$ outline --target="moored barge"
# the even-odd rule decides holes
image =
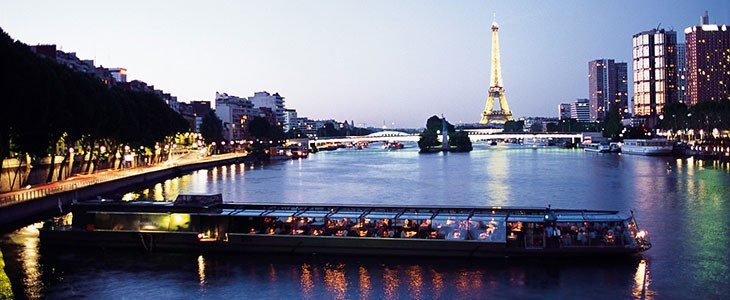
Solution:
[[[649,249],[651,244],[645,231],[639,229],[633,215],[625,216],[613,211],[507,207],[383,206],[312,204],[271,204],[265,203],[223,204],[221,194],[213,195],[180,195],[175,202],[129,202],[97,200],[72,204],[70,215],[46,222],[40,233],[42,245],[139,248],[149,251],[217,251],[310,254],[344,254],[348,255],[470,257],[615,256],[632,255]]]

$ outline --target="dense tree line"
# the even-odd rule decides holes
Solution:
[[[426,126],[420,136],[418,143],[421,152],[430,152],[430,149],[443,145],[437,138],[443,127],[444,120],[435,115],[427,119]],[[472,144],[467,132],[461,130],[457,131],[454,126],[450,122],[446,121],[446,129],[448,133],[448,137],[449,146],[456,151],[472,151]]]
[[[92,153],[88,156],[87,169],[96,161],[108,157],[112,160],[116,158],[115,154],[123,150],[125,144],[133,151],[141,152],[167,140],[176,133],[187,131],[187,123],[181,116],[173,111],[157,96],[151,93],[130,91],[117,88],[109,88],[93,76],[77,72],[55,62],[35,55],[26,44],[14,40],[0,28],[0,127],[0,164],[8,157],[29,158],[34,164],[44,157],[51,157],[52,162],[47,181],[52,181],[53,160],[57,154],[68,158],[69,147],[76,147],[77,153]],[[102,145],[106,151],[100,151]]]
[[[676,102],[668,104],[664,107],[663,116],[659,123],[659,127],[666,130],[671,130],[675,132],[682,130],[687,130],[692,129],[696,131],[702,130],[706,132],[712,132],[713,129],[724,130],[730,129],[730,100],[723,100],[719,101],[709,101],[701,102],[693,106],[689,107],[682,103]]]
[[[318,129],[316,133],[318,137],[329,137],[352,136],[363,136],[372,133],[372,131],[366,128],[352,127],[346,126],[340,129],[336,128],[335,123],[325,123],[323,127]]]

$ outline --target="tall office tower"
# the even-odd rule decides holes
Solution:
[[[634,35],[632,40],[633,48],[634,99],[633,107],[635,116],[646,117],[650,124],[656,121],[654,117],[658,116],[662,111],[665,105],[678,100],[677,91],[677,64],[676,31],[661,29],[651,29]]]
[[[677,91],[678,101],[682,103],[687,103],[686,91],[687,85],[687,77],[686,54],[686,44],[677,44]]]
[[[608,111],[613,108],[619,110],[620,114],[624,115],[628,113],[627,72],[627,64],[623,62],[615,63],[613,59],[598,59],[589,62],[589,89],[590,117],[591,121],[600,121],[604,119]]]
[[[724,25],[709,24],[709,18],[706,13],[701,17],[702,25],[685,28],[686,59],[687,71],[687,91],[686,96],[688,104],[693,105],[705,101],[717,101],[730,98],[730,30]]]

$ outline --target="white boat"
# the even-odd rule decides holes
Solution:
[[[625,154],[631,154],[652,156],[671,155],[673,148],[673,142],[669,140],[661,138],[657,138],[653,139],[630,139],[624,140],[624,144],[621,148],[621,152]]]
[[[603,153],[610,152],[610,147],[608,144],[602,143],[592,143],[590,144],[584,144],[585,148],[584,148],[586,152],[596,152]]]

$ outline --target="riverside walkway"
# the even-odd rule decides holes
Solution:
[[[64,180],[56,182],[34,186],[15,191],[0,194],[0,209],[13,205],[58,194],[70,192],[83,188],[146,174],[150,174],[164,170],[182,167],[191,167],[197,165],[207,165],[211,163],[222,162],[230,160],[245,158],[245,153],[231,153],[202,157],[196,152],[191,152],[174,157],[164,162],[155,165],[128,169],[114,170],[106,170],[90,174],[78,174]]]

